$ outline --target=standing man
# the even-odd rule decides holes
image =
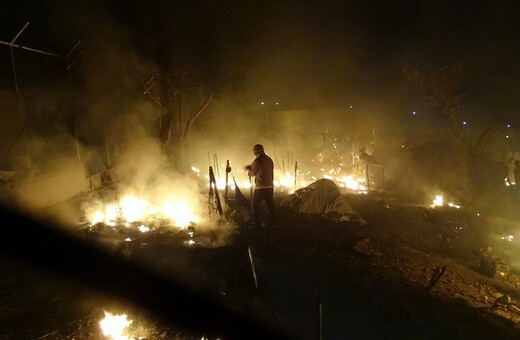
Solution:
[[[274,177],[274,164],[272,159],[265,154],[263,146],[260,143],[253,146],[253,152],[256,158],[251,165],[247,165],[243,168],[248,171],[249,176],[254,177],[255,185],[251,203],[253,220],[255,228],[259,228],[261,226],[260,215],[260,206],[262,201],[265,201],[269,214],[269,218],[267,226],[274,227],[275,219],[274,201],[273,198],[274,187],[273,183]]]

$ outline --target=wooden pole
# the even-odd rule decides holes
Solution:
[[[212,187],[216,203],[217,210],[220,216],[224,215],[223,214],[223,211],[221,203],[215,178],[213,169],[210,165],[209,169],[210,185],[210,193]]]
[[[230,162],[228,159],[226,162],[226,172],[225,183],[224,200],[226,202],[228,202],[227,195],[228,197],[228,177],[230,172],[231,172]]]

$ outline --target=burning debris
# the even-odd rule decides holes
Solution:
[[[108,337],[114,340],[125,340],[130,338],[127,333],[128,332],[128,328],[132,322],[132,320],[128,320],[126,314],[116,315],[105,311],[105,318],[99,322],[101,328],[104,336]]]
[[[374,158],[366,153],[355,156],[344,150],[345,157],[337,150],[337,139],[334,139],[329,147],[336,150],[334,157],[325,157],[321,154],[316,158],[307,159],[303,166],[293,159],[292,152],[288,152],[287,165],[284,159],[280,162],[275,151],[273,151],[275,163],[274,176],[274,186],[276,191],[291,194],[299,189],[304,188],[320,179],[328,179],[334,181],[339,188],[349,193],[364,194],[371,192],[384,192],[384,170],[383,165],[378,163]],[[242,189],[252,189],[252,183],[245,172],[241,171],[233,174],[234,182],[228,181],[228,176],[231,171],[228,159],[226,165],[219,164],[215,154],[213,165],[215,172],[216,188],[226,191],[235,189],[237,182]],[[197,177],[201,177],[200,167],[192,165],[191,170]],[[226,168],[226,178],[220,176],[218,168]],[[352,158],[352,162],[345,162],[343,158]],[[209,175],[204,175],[205,179],[211,181]]]
[[[431,205],[430,206],[429,205],[430,209],[434,209],[437,207],[442,207],[445,205],[444,202],[444,197],[441,195],[435,195],[435,199],[433,200]],[[459,209],[463,207],[461,205],[450,202],[446,204],[449,207]]]
[[[173,227],[184,228],[193,223],[196,223],[201,220],[187,204],[179,199],[171,198],[158,203],[153,203],[147,200],[131,195],[127,195],[122,198],[104,205],[100,204],[93,208],[86,208],[85,215],[87,222],[93,225],[100,223],[110,226],[121,224],[127,225],[140,222],[152,225],[169,225]],[[144,225],[140,225],[142,231],[148,231]]]
[[[197,244],[195,233],[195,227],[202,218],[187,204],[178,198],[170,198],[157,203],[131,195],[125,195],[120,199],[115,199],[106,203],[99,201],[83,204],[83,211],[86,221],[80,223],[80,227],[91,236],[102,237],[108,241],[119,240],[123,255],[130,257],[135,247],[144,248],[148,247],[150,240],[159,237],[172,236],[184,240],[183,244],[190,246]]]

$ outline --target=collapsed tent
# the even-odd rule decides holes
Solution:
[[[284,199],[282,205],[298,213],[311,214],[315,214],[343,216],[356,216],[358,215],[351,206],[346,196],[341,194],[334,181],[327,179],[320,179],[306,187],[298,190]]]

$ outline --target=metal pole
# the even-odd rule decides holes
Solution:
[[[22,136],[23,140],[27,138],[28,120],[24,110],[24,107],[22,99],[20,95],[19,87],[17,77],[16,67],[14,57],[14,52],[13,45],[14,43],[22,33],[28,26],[30,22],[27,22],[24,26],[12,40],[9,44],[11,61],[13,75],[14,79],[15,91],[17,95],[18,104],[20,111],[20,113],[24,115],[24,127]],[[27,155],[27,169],[29,173],[31,170],[30,158]]]
[[[317,338],[318,340],[322,340],[323,338],[323,296],[321,292],[321,290],[318,294],[317,314],[317,324],[318,322]]]
[[[32,52],[34,52],[46,55],[51,56],[62,58],[63,58],[63,56],[58,54],[53,53],[40,50],[39,49],[31,48],[17,44],[12,43],[3,41],[0,40],[0,44],[1,44],[13,47]]]
[[[14,60],[14,54],[13,49],[14,48],[10,47],[10,52],[12,68],[13,76],[14,78],[15,92],[18,96],[19,94],[19,90],[17,78],[16,68]]]
[[[254,263],[253,257],[252,254],[251,248],[249,245],[248,249],[248,253],[251,267],[254,281],[255,287],[257,290],[258,288],[258,282],[255,268]]]
[[[19,88],[17,78],[16,68],[14,58],[14,51],[13,47],[15,42],[22,33],[28,26],[31,22],[27,22],[25,25],[11,41],[9,44],[10,50],[12,68],[15,86],[15,91],[18,95],[19,93]]]

